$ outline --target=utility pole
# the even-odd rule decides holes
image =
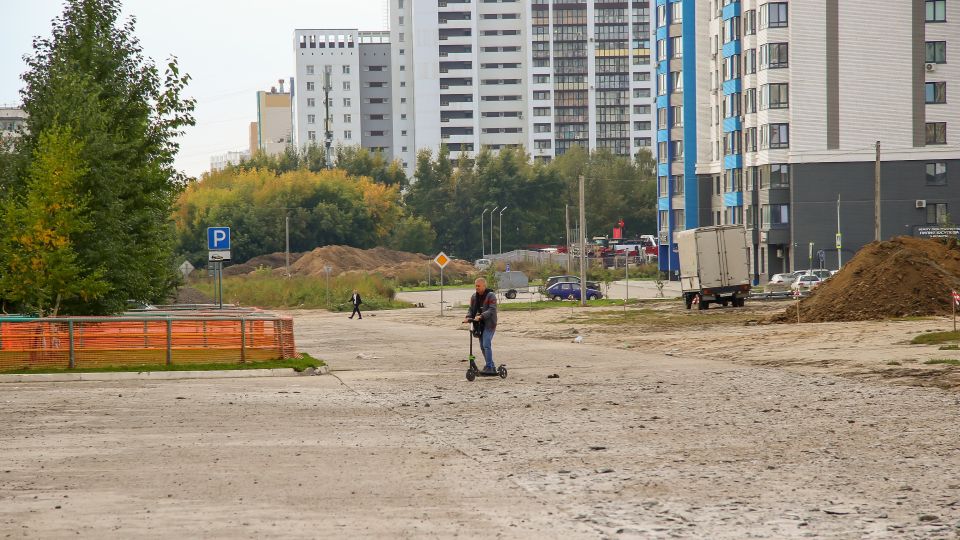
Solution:
[[[837,209],[837,225],[836,244],[838,259],[838,264],[837,269],[839,270],[842,266],[842,239],[840,225],[840,195],[838,192]]]
[[[566,204],[565,207],[565,238],[566,244],[567,266],[567,270],[568,276],[572,271],[572,259],[571,261],[572,254],[570,251],[571,242],[570,241],[569,209],[569,204]]]
[[[325,158],[327,168],[332,168],[333,164],[331,152],[332,140],[333,140],[332,121],[330,110],[330,99],[329,94],[332,89],[331,84],[331,76],[332,66],[326,65],[324,68],[324,89],[325,121]]]
[[[288,214],[285,218],[285,235],[286,239],[285,246],[285,258],[286,276],[289,277],[290,275],[289,267],[290,265],[290,254],[289,231],[289,218]]]
[[[491,212],[491,223],[490,238],[491,254],[492,256],[493,246],[493,233],[494,223],[493,216],[495,212],[499,209],[499,205],[498,204]]]
[[[502,248],[502,215],[508,207],[504,205],[504,208],[500,210],[499,216],[500,220],[499,225],[499,246],[498,250],[500,255],[503,255]]]
[[[881,239],[881,142],[876,140],[875,176],[875,241],[879,242]]]
[[[586,278],[586,262],[585,239],[585,213],[584,176],[580,174],[579,181],[579,220],[580,252],[580,302],[581,306],[586,306],[586,293],[587,289]]]
[[[484,216],[489,209],[485,208],[484,209],[481,215],[481,240],[482,254],[482,258],[485,258],[486,255],[485,250],[485,239]]]

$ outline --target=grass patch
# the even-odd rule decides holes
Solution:
[[[960,359],[931,359],[924,362],[926,364],[938,364],[953,365],[955,366],[960,365]]]
[[[504,303],[498,304],[497,311],[523,311],[562,308],[575,308],[580,306],[579,301],[563,301],[543,300],[545,301],[527,302],[520,302]],[[623,306],[624,301],[620,299],[600,299],[596,300],[587,300],[587,307],[619,306]],[[635,304],[639,301],[635,299],[628,300],[628,305]]]
[[[886,365],[897,366],[903,365],[901,363],[901,362],[893,360],[887,362]]]
[[[931,332],[919,335],[915,337],[911,340],[911,344],[920,344],[927,345],[938,344],[956,341],[960,341],[960,331],[950,331],[946,332]]]
[[[434,284],[434,285],[401,286],[396,287],[396,292],[411,292],[434,291],[440,291],[439,285]],[[475,285],[471,284],[451,285],[444,284],[444,290],[453,289],[473,289]]]
[[[103,366],[87,368],[53,368],[19,369],[0,372],[4,374],[35,374],[58,373],[89,373],[168,371],[203,371],[226,370],[273,369],[291,368],[299,372],[311,367],[320,367],[326,365],[323,361],[312,357],[304,352],[294,359],[282,359],[258,362],[236,363],[225,364],[221,363],[197,364],[151,364],[120,366]]]
[[[333,311],[352,311],[350,300],[353,289],[357,289],[363,299],[362,310],[376,310],[406,308],[410,307],[409,303],[394,300],[395,290],[384,279],[377,275],[353,273],[329,278],[329,290],[325,277],[296,276],[290,277],[277,276],[267,272],[256,272],[249,275],[227,277],[223,279],[224,302],[244,306],[256,306],[266,308],[284,308],[327,309]],[[213,280],[203,280],[191,284],[206,295],[213,297],[214,289]]]
[[[950,345],[944,345],[939,347],[939,350],[960,350],[960,345],[954,344]]]

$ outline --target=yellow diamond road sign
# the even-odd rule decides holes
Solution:
[[[443,269],[450,261],[449,257],[445,255],[445,253],[441,252],[435,257],[434,262]]]

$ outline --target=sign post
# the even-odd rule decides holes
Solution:
[[[208,257],[209,261],[214,263],[215,278],[217,283],[215,288],[217,292],[217,301],[221,310],[223,305],[222,290],[222,268],[223,261],[231,260],[230,245],[230,227],[208,227],[207,231],[208,249]]]
[[[444,302],[443,297],[443,269],[450,261],[449,257],[445,255],[445,253],[441,252],[434,258],[434,262],[440,267],[440,313],[442,317],[443,315]]]
[[[799,288],[793,292],[793,296],[794,296],[796,300],[797,320],[798,324],[800,324],[800,301],[801,293],[799,289]]]

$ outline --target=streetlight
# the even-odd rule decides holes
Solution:
[[[485,208],[481,215],[481,240],[482,254],[482,258],[485,257],[485,252],[484,235],[485,231],[484,224],[484,214],[490,210]]]
[[[502,256],[502,215],[504,211],[509,207],[505,206],[501,210],[499,214],[500,218],[499,229],[500,233],[499,252]]]
[[[491,225],[490,238],[491,250],[491,254],[492,256],[493,246],[493,229],[494,225],[493,220],[493,216],[499,208],[498,204],[491,212]]]

